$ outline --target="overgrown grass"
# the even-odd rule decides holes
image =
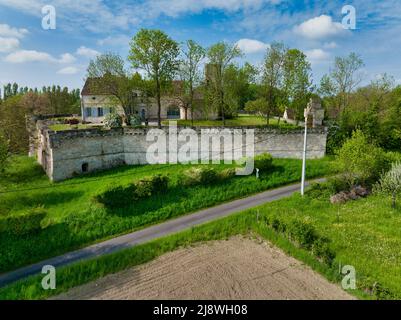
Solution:
[[[214,185],[190,187],[183,188],[178,182],[182,179],[182,172],[190,166],[178,165],[171,165],[124,167],[80,177],[55,184],[51,183],[32,159],[21,157],[13,159],[12,164],[0,178],[0,215],[5,216],[18,215],[39,206],[47,210],[48,216],[44,223],[47,227],[37,234],[14,237],[10,235],[0,234],[0,242],[2,246],[0,253],[0,273],[76,249],[107,238],[129,232],[204,208],[300,180],[301,161],[290,159],[277,159],[273,161],[274,168],[268,172],[262,172],[260,180],[252,176],[231,178],[223,183]],[[137,201],[124,208],[105,208],[94,200],[95,196],[104,191],[111,185],[125,185],[152,174],[166,174],[170,177],[171,185],[165,193]],[[308,179],[332,173],[330,158],[308,161]],[[216,165],[217,170],[224,170],[228,165]]]

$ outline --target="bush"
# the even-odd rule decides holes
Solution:
[[[381,178],[377,184],[374,189],[376,193],[383,193],[392,196],[392,207],[395,208],[396,206],[396,200],[397,194],[401,193],[401,162],[397,162],[392,164],[391,170],[384,174],[383,174]]]
[[[154,194],[160,193],[166,191],[168,187],[169,178],[167,176],[159,174],[151,177],[145,178],[139,181],[134,183],[135,187],[134,195],[134,199],[137,200],[143,198],[149,197]]]
[[[218,175],[216,171],[214,169],[206,167],[203,167],[199,168],[192,168],[184,172],[183,183],[183,184],[188,186],[201,185],[209,185],[214,183],[218,181]]]
[[[137,115],[131,115],[130,117],[129,115],[128,121],[129,125],[133,127],[140,126],[141,126],[142,122],[140,117]]]
[[[218,176],[219,180],[224,181],[236,176],[236,170],[233,168],[227,168],[229,169],[225,169],[218,173]]]
[[[330,189],[330,194],[333,195],[343,191],[347,191],[350,190],[350,187],[347,180],[346,179],[343,175],[338,175],[340,176],[331,177],[328,179],[327,184],[329,191]]]
[[[337,154],[336,163],[337,168],[343,173],[344,178],[349,186],[351,187],[359,183],[365,185],[371,185],[378,179],[383,170],[388,169],[389,163],[385,152],[380,148],[371,143],[363,132],[357,129],[353,134],[351,138],[347,140]]]
[[[63,122],[65,122],[65,124],[74,125],[78,125],[80,123],[79,119],[73,118],[71,119],[67,119]]]
[[[307,189],[306,194],[309,197],[313,199],[324,198],[330,197],[331,189],[328,183],[312,183],[310,187]]]
[[[95,197],[96,201],[103,204],[108,207],[114,207],[118,208],[125,207],[133,203],[133,197],[135,193],[135,185],[131,184],[127,186],[119,186],[111,185],[107,190],[100,194]]]
[[[146,198],[151,196],[152,194],[152,183],[150,180],[146,179],[142,179],[134,184],[134,191],[132,195],[133,199],[134,200],[138,200],[142,198]]]
[[[152,186],[152,193],[160,193],[165,192],[168,188],[169,180],[168,176],[159,174],[151,177],[150,179]]]
[[[110,128],[114,128],[121,127],[122,125],[122,121],[121,116],[114,112],[111,112],[106,115],[104,119],[104,123],[105,127]]]
[[[42,228],[41,223],[48,213],[42,208],[37,208],[31,210],[27,213],[23,215],[7,217],[8,218],[0,218],[0,234],[4,233],[16,236],[20,236],[29,234],[33,234],[39,232]]]
[[[255,169],[258,168],[262,174],[263,173],[269,171],[272,167],[273,158],[269,153],[266,153],[259,155],[254,158],[254,163]]]
[[[296,242],[300,245],[310,250],[312,246],[317,239],[318,238],[315,231],[314,227],[310,224],[302,221],[301,221],[296,220],[292,221],[288,227],[289,234],[292,240]]]
[[[335,257],[335,253],[333,251],[330,247],[330,241],[329,239],[324,237],[319,237],[321,238],[316,239],[312,246],[312,253],[316,256],[320,258],[323,262],[329,265],[332,263]]]
[[[109,187],[106,191],[96,196],[95,199],[98,202],[103,204],[108,207],[122,208],[131,205],[135,201],[152,196],[154,194],[167,190],[169,180],[167,176],[160,175],[156,175],[151,177],[145,178],[138,181],[130,184],[126,186],[113,186]]]
[[[391,164],[397,162],[401,162],[401,153],[399,152],[395,152],[391,151],[386,153],[387,162]]]

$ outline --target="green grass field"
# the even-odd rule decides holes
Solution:
[[[196,243],[210,240],[225,239],[235,234],[257,235],[267,239],[290,255],[310,266],[331,281],[340,283],[342,278],[339,272],[340,266],[351,265],[355,267],[357,289],[348,291],[359,298],[368,299],[396,299],[401,297],[400,265],[401,257],[401,209],[390,209],[389,200],[375,196],[350,202],[340,207],[330,204],[326,195],[317,195],[308,191],[306,197],[302,198],[299,194],[271,203],[167,237],[96,259],[86,261],[59,269],[57,275],[57,290],[51,292],[43,290],[40,285],[41,276],[32,277],[9,286],[0,290],[0,299],[39,299],[63,292],[75,286],[83,284],[101,277],[151,260],[166,252]],[[281,225],[291,225],[290,221],[298,221],[311,226],[316,234],[328,238],[330,248],[335,254],[334,260],[329,263],[317,258],[312,250],[296,243],[288,233],[275,230],[266,221],[271,220],[275,216]]]
[[[53,256],[114,236],[135,230],[204,208],[300,180],[301,168],[301,161],[290,159],[274,159],[274,167],[270,172],[262,173],[261,178],[257,179],[253,176],[231,178],[223,183],[205,186],[183,187],[178,183],[182,177],[182,172],[190,167],[185,165],[127,166],[79,177],[55,184],[50,182],[41,169],[33,160],[25,157],[14,157],[12,163],[0,177],[0,213],[3,217],[23,214],[32,208],[44,207],[49,214],[44,223],[47,227],[38,234],[14,237],[0,234],[1,249],[0,254],[0,273]],[[161,173],[170,176],[171,183],[168,192],[137,201],[124,208],[105,208],[94,200],[95,195],[106,190],[111,185],[125,185],[147,176]],[[332,173],[330,157],[324,159],[308,161],[308,178],[323,176]],[[218,170],[224,170],[228,165],[217,165]]]
[[[228,127],[251,126],[263,126],[261,127],[267,126],[266,119],[262,117],[253,115],[240,115],[233,119],[227,119],[225,126]],[[293,129],[297,129],[298,127],[294,125],[286,123],[281,119],[280,124],[277,119],[269,119],[269,126],[273,128],[279,128],[291,130]],[[223,124],[221,120],[194,120],[193,125],[196,126],[222,126]],[[178,126],[192,126],[192,120],[178,120]],[[161,122],[165,125],[168,125],[168,121]]]
[[[72,125],[68,124],[54,124],[49,127],[49,129],[55,131],[77,130],[100,128],[104,128],[101,125],[97,126],[85,124]]]

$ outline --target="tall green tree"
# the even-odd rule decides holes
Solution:
[[[118,54],[110,53],[106,53],[97,56],[94,60],[91,60],[87,69],[87,77],[89,79],[92,91],[102,93],[106,92],[113,97],[113,105],[120,104],[124,110],[127,119],[133,114],[137,101],[135,91],[142,89],[142,78],[137,72],[132,75],[129,75],[125,68],[124,60]]]
[[[306,55],[301,51],[297,49],[288,49],[285,54],[283,66],[283,90],[285,94],[286,101],[288,101],[289,106],[294,110],[297,123],[303,116],[304,109],[308,102],[312,85],[311,74],[311,66],[307,59]]]
[[[205,49],[194,41],[189,39],[185,44],[182,50],[182,59],[180,63],[180,75],[181,79],[184,83],[182,96],[185,113],[185,121],[188,117],[188,109],[191,110],[191,118],[193,124],[194,116],[194,100],[195,88],[201,84],[202,74],[200,70],[200,64],[205,57],[206,53]]]
[[[209,60],[209,75],[207,80],[209,88],[209,95],[210,99],[216,106],[219,111],[224,125],[225,125],[225,109],[228,107],[225,103],[224,73],[226,69],[234,59],[242,56],[242,52],[236,45],[232,45],[228,43],[224,42],[219,42],[209,48],[207,52],[207,56]]]
[[[335,97],[331,101],[335,103],[332,107],[336,108],[337,113],[343,112],[349,104],[350,95],[362,81],[362,74],[360,70],[364,65],[364,63],[360,56],[355,53],[351,53],[345,57],[336,57],[335,59],[334,66],[329,75],[324,76],[321,81],[320,88],[320,93],[330,97]]]
[[[263,90],[262,94],[265,99],[267,103],[266,108],[266,112],[267,124],[269,124],[269,119],[271,114],[278,110],[282,96],[283,81],[284,75],[283,68],[285,60],[286,53],[286,49],[283,43],[279,42],[273,42],[267,52],[264,60],[263,67],[262,84]]]
[[[161,127],[161,97],[163,86],[171,82],[178,70],[179,66],[179,62],[178,58],[180,51],[178,43],[170,38],[167,34],[159,30],[155,30],[141,29],[133,38],[130,44],[130,53],[128,58],[131,63],[133,68],[145,70],[154,83],[154,90],[157,102],[158,110],[158,126]]]
[[[244,108],[246,101],[243,99],[250,95],[248,93],[250,86],[250,84],[254,82],[257,72],[256,68],[249,63],[245,63],[244,67],[239,67],[233,63],[229,65],[224,72],[223,79],[224,103],[226,107],[226,111],[231,115],[236,115],[239,110]]]

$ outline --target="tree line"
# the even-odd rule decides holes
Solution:
[[[26,115],[53,114],[80,114],[80,89],[69,90],[67,87],[62,88],[55,85],[39,89],[35,88],[21,87],[16,83],[8,83],[3,88],[3,94],[0,94],[0,138],[1,150],[7,150],[7,153],[20,154],[26,154],[28,147],[28,134],[26,128]]]

